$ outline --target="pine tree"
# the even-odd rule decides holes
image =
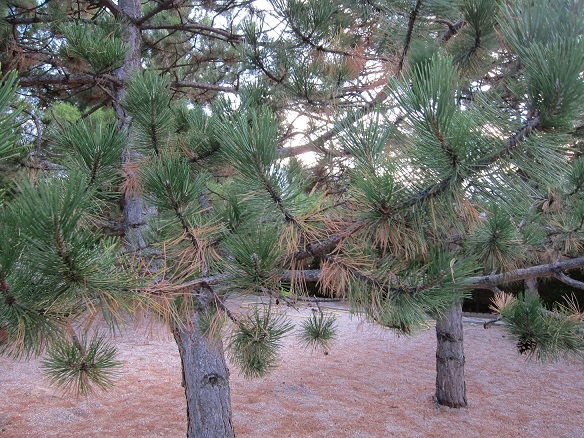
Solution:
[[[234,294],[252,294],[292,302],[315,282],[321,293],[347,298],[352,310],[408,336],[428,323],[428,315],[437,319],[437,402],[454,407],[466,406],[461,301],[472,287],[495,290],[510,281],[553,276],[581,290],[583,285],[564,272],[584,266],[582,229],[584,222],[584,171],[581,132],[584,57],[581,1],[495,2],[485,0],[352,2],[274,0],[267,9],[245,2],[146,2],[122,0],[94,2],[8,2],[3,23],[2,72],[16,69],[25,93],[19,104],[35,123],[23,141],[36,137],[33,149],[13,152],[15,113],[8,106],[14,76],[7,75],[0,98],[0,152],[6,169],[26,169],[10,181],[1,214],[0,271],[3,299],[0,316],[9,336],[3,352],[17,356],[49,352],[43,366],[57,381],[85,393],[92,386],[108,388],[116,365],[114,350],[100,335],[92,337],[79,332],[78,319],[102,313],[112,330],[127,316],[145,308],[168,322],[181,354],[190,436],[232,436],[229,385],[221,328],[229,319],[232,330],[227,346],[232,359],[246,374],[261,376],[276,364],[278,342],[291,326],[268,306],[242,316],[229,311],[225,303]],[[548,310],[536,299],[511,298],[500,293],[493,304],[517,340],[518,351],[541,360],[584,351],[580,313],[574,301]],[[321,313],[304,327],[307,344],[327,342],[333,322]],[[81,117],[55,110],[62,99],[81,109]],[[316,165],[306,164],[296,156],[309,151],[316,155]]]

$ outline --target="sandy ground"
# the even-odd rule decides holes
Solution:
[[[391,332],[363,322],[341,310],[336,310],[339,326],[339,336],[328,353],[304,351],[293,336],[289,338],[282,353],[281,366],[265,379],[246,380],[232,367],[231,377],[233,420],[237,437],[485,437],[584,437],[584,362],[573,359],[546,365],[528,363],[519,356],[500,325],[485,330],[481,324],[465,323],[466,378],[469,407],[465,409],[437,408],[432,399],[435,381],[435,334],[433,328],[411,337],[397,337]],[[165,336],[147,338],[143,332],[131,330],[117,340],[124,367],[123,376],[111,391],[82,399],[66,396],[50,386],[38,370],[38,361],[17,362],[0,357],[0,437],[185,437],[184,393],[180,385],[180,362],[174,342]],[[298,322],[311,312],[307,309],[299,313],[293,311],[290,316]]]

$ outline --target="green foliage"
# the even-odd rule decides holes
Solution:
[[[345,150],[355,158],[359,164],[366,167],[367,170],[375,170],[381,161],[388,145],[390,133],[390,128],[386,125],[380,112],[376,112],[370,120],[362,119],[352,124],[343,127],[342,135],[340,139]]]
[[[118,375],[118,369],[121,364],[116,358],[117,351],[115,347],[108,344],[103,336],[96,334],[90,339],[85,336],[80,339],[74,336],[70,339],[61,339],[50,348],[45,359],[41,360],[41,368],[51,379],[54,384],[64,390],[74,392],[78,395],[86,396],[97,389],[106,390],[113,386],[114,380]]]
[[[464,17],[466,25],[462,30],[459,38],[455,38],[449,51],[453,53],[455,62],[468,74],[478,76],[484,74],[489,67],[492,61],[492,56],[490,52],[496,47],[497,39],[496,26],[501,0],[462,0],[460,10]]]
[[[344,127],[340,138],[345,150],[353,156],[357,165],[349,171],[350,183],[348,190],[351,196],[351,201],[359,216],[372,220],[379,219],[388,219],[391,215],[390,206],[394,203],[400,189],[396,176],[396,170],[392,154],[386,151],[389,141],[390,131],[383,123],[384,121],[380,113],[376,113],[370,120],[361,119],[353,125]]]
[[[526,354],[528,358],[543,362],[556,361],[565,356],[572,355],[584,357],[584,335],[582,331],[582,323],[574,315],[572,310],[565,307],[559,307],[551,311],[547,310],[538,297],[529,297],[521,296],[515,299],[510,299],[503,305],[499,305],[497,309],[503,320],[507,323],[505,327],[517,341],[517,349],[522,354]]]
[[[240,110],[238,116],[233,120],[226,119],[218,128],[218,132],[221,143],[223,153],[242,175],[252,180],[256,180],[269,173],[275,161],[277,154],[277,146],[278,124],[270,111],[266,107],[258,109],[252,108]]]
[[[0,162],[5,159],[10,157],[16,155],[16,147],[17,131],[15,127],[15,122],[18,111],[10,108],[15,100],[17,81],[17,77],[16,72],[11,72],[0,81]]]
[[[59,27],[66,39],[67,43],[62,49],[67,56],[80,59],[89,65],[92,73],[101,73],[105,71],[111,71],[121,66],[123,62],[127,50],[122,39],[123,28],[120,23],[105,20],[101,20],[91,27],[84,23],[68,23]]]
[[[282,337],[292,330],[293,326],[284,315],[273,313],[270,308],[254,307],[246,318],[238,321],[237,327],[233,331],[229,343],[229,351],[231,360],[237,365],[245,377],[262,377],[275,367],[278,359],[278,352],[282,345]]]
[[[450,127],[453,115],[456,110],[456,102],[454,98],[458,85],[460,74],[454,65],[450,56],[437,54],[427,63],[415,67],[407,79],[412,82],[393,83],[395,88],[394,95],[405,112],[417,122],[420,123],[420,129],[433,132],[439,127]]]
[[[137,144],[144,153],[152,152],[157,155],[167,148],[174,147],[172,133],[175,121],[170,106],[171,93],[169,91],[169,83],[168,78],[153,71],[147,71],[142,74],[138,73],[131,77],[123,103],[124,107],[132,117]]]
[[[562,1],[556,2],[546,1],[536,3],[525,1],[518,1],[516,6],[507,6],[504,10],[504,18],[500,23],[507,41],[518,55],[525,67],[524,71],[529,99],[529,108],[540,116],[542,123],[546,128],[569,129],[573,119],[580,111],[579,102],[584,94],[584,83],[579,75],[584,68],[584,49],[581,43],[584,27],[580,18],[584,12],[582,2]]]
[[[336,336],[336,328],[337,322],[334,316],[325,314],[321,311],[317,312],[314,309],[312,315],[307,319],[302,322],[300,335],[301,341],[306,348],[327,350]]]
[[[477,159],[477,140],[480,140],[475,126],[470,118],[470,113],[463,112],[457,104],[456,99],[459,87],[460,73],[453,63],[453,59],[449,56],[437,54],[427,63],[417,66],[402,82],[392,81],[394,88],[393,95],[406,115],[407,120],[411,122],[413,131],[409,140],[410,146],[403,151],[407,164],[417,170],[422,184],[426,181],[433,183],[439,178],[458,183],[467,173],[467,167],[472,165]],[[415,185],[417,178],[412,178]],[[416,190],[421,186],[416,185]]]
[[[97,307],[113,327],[121,317],[122,309],[129,310],[138,297],[130,291],[137,284],[130,273],[125,272],[125,263],[118,254],[118,245],[113,239],[105,239],[91,230],[91,193],[84,187],[85,178],[72,173],[67,181],[55,179],[44,182],[35,187],[26,182],[19,184],[19,194],[10,207],[9,213],[13,218],[13,232],[17,233],[23,247],[19,264],[11,267],[17,277],[33,275],[29,272],[34,266],[34,277],[38,278],[34,288],[14,289],[13,294],[22,293],[26,304],[27,293],[32,299],[36,293],[39,305],[34,307],[46,318],[47,314],[76,316],[85,310],[94,311]]]
[[[160,209],[172,212],[177,215],[194,214],[198,208],[197,199],[203,187],[203,181],[200,179],[195,179],[190,164],[182,157],[176,154],[166,154],[154,158],[150,166],[144,168],[140,173],[142,182],[147,193],[148,199],[155,206]]]
[[[180,102],[174,108],[177,129],[177,133],[183,152],[187,155],[191,162],[207,166],[220,166],[223,162],[220,152],[219,154],[220,146],[215,127],[216,121],[214,117],[206,114],[202,107],[187,108],[184,102]]]
[[[71,124],[77,121],[81,118],[81,113],[79,109],[75,106],[69,103],[65,102],[59,102],[51,107],[49,112],[51,117],[46,117],[45,123],[49,124],[54,119],[58,124],[63,125],[61,126]]]
[[[467,240],[468,249],[469,253],[474,254],[483,267],[485,273],[497,272],[510,270],[515,267],[524,251],[523,243],[520,235],[516,227],[511,220],[509,213],[500,207],[494,206],[491,212],[487,213],[486,217],[473,231]]]
[[[54,294],[61,291],[53,291],[46,286],[54,286],[42,281],[39,276],[24,272],[20,269],[12,269],[2,278],[5,288],[0,299],[0,318],[3,322],[3,329],[6,333],[6,339],[0,346],[0,354],[17,359],[34,357],[41,354],[58,339],[63,336],[65,319],[69,316],[71,311],[77,311],[76,306],[62,304],[56,305],[49,299],[39,299],[39,291],[49,290]]]
[[[281,261],[278,230],[269,224],[261,224],[242,229],[226,238],[225,245],[232,257],[224,269],[233,275],[235,286],[245,290],[259,291],[263,288],[271,289],[278,278],[274,272]]]
[[[86,187],[96,188],[102,191],[107,190],[109,186],[119,178],[119,165],[125,145],[123,135],[119,130],[115,122],[106,123],[101,121],[85,120],[79,120],[75,123],[71,123],[58,129],[55,135],[55,144],[67,157],[67,167],[73,172],[87,177]]]
[[[584,157],[580,157],[573,162],[570,169],[569,182],[571,185],[570,189],[573,194],[580,192],[584,189]]]

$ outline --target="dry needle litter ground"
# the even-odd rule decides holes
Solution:
[[[236,433],[239,438],[306,437],[482,437],[487,436],[584,438],[584,362],[567,360],[554,364],[541,365],[524,362],[500,325],[487,330],[478,324],[465,323],[466,377],[469,407],[461,410],[442,408],[439,412],[432,400],[435,378],[435,334],[432,328],[411,337],[397,337],[391,332],[363,322],[343,311],[337,311],[340,334],[327,354],[304,351],[296,339],[289,336],[279,367],[266,379],[245,380],[231,367],[232,400]],[[61,396],[40,374],[37,361],[16,362],[0,357],[0,437],[180,437],[185,435],[184,396],[180,383],[180,360],[174,342],[165,336],[145,337],[144,332],[131,330],[118,339],[118,346],[124,363],[123,376],[111,391],[85,400]],[[293,319],[309,316],[310,309],[300,312],[290,311]]]

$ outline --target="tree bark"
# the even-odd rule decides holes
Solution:
[[[437,320],[436,328],[437,340],[436,365],[437,369],[436,386],[436,399],[439,404],[455,408],[466,407],[467,405],[464,371],[465,358],[463,344],[462,311],[462,303],[457,303],[447,310],[443,316]]]
[[[141,69],[141,30],[134,22],[130,21],[126,23],[127,27],[124,38],[127,51],[123,65],[113,73],[119,82],[113,84],[113,106],[120,129],[128,135],[128,143],[124,156],[125,178],[130,179],[137,179],[136,172],[136,163],[140,157],[133,148],[133,139],[131,133],[131,117],[126,111],[121,104],[126,92],[127,79],[133,73]],[[132,249],[144,249],[147,245],[146,235],[149,229],[147,217],[154,213],[146,204],[139,190],[128,190],[125,194],[123,202],[123,222],[126,241]],[[119,0],[118,5],[120,10],[133,20],[138,20],[141,14],[141,0]],[[130,182],[129,187],[136,186]]]
[[[210,339],[208,335],[201,329],[199,312],[194,311],[190,321],[184,325],[174,325],[173,332],[181,358],[183,377],[183,382],[187,403],[187,438],[230,438],[235,436],[232,424],[232,418],[229,379],[229,373],[221,340]]]
[[[474,277],[469,277],[463,281],[466,287],[474,289],[492,289],[493,285],[503,284],[523,280],[530,278],[551,277],[557,278],[562,276],[567,277],[560,272],[563,271],[584,268],[584,257],[579,257],[550,264],[532,266],[527,268],[519,269],[505,273]]]
[[[538,279],[536,278],[528,278],[524,280],[525,294],[526,296],[530,297],[534,297],[539,296],[538,285]]]

